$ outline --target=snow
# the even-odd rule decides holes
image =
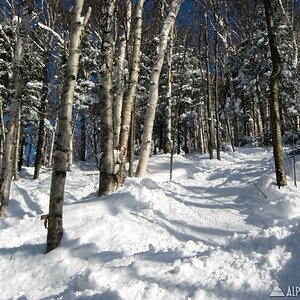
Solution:
[[[150,159],[148,176],[143,179],[127,178],[125,186],[110,196],[97,197],[98,171],[91,162],[77,163],[67,176],[64,211],[64,234],[60,247],[45,255],[46,231],[40,216],[47,213],[51,172],[50,168],[43,168],[40,179],[32,181],[33,168],[25,168],[21,173],[22,178],[12,184],[11,198],[6,218],[0,219],[0,299],[7,299],[144,299],[268,299],[272,291],[277,295],[282,291],[286,294],[291,286],[299,286],[300,238],[299,222],[300,210],[300,195],[289,176],[289,187],[280,189],[276,188],[271,148],[239,148],[236,152],[222,153],[222,160],[209,160],[207,155],[174,156],[174,166],[173,181],[169,181],[169,155],[154,156]],[[299,158],[297,164],[297,179],[300,175]],[[293,175],[287,162],[288,175]]]

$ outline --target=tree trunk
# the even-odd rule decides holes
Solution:
[[[0,169],[2,164],[4,151],[5,137],[5,125],[4,121],[3,106],[3,99],[4,98],[0,97],[0,144]]]
[[[208,19],[208,13],[206,10],[205,17],[205,35],[206,49],[205,53],[206,57],[206,63],[207,85],[207,102],[208,124],[208,144],[209,158],[212,159],[214,158],[213,149],[214,151],[214,121],[212,100],[211,85],[210,64],[209,40]]]
[[[264,0],[265,11],[266,15],[266,19],[268,30],[269,45],[270,45],[272,63],[273,65],[273,69],[270,81],[270,104],[271,112],[272,128],[273,148],[273,152],[275,164],[276,178],[277,185],[279,188],[287,185],[284,160],[283,153],[282,143],[281,128],[280,111],[279,98],[279,82],[281,71],[281,62],[276,39],[274,19],[273,20],[271,1],[269,0]]]
[[[214,19],[215,27],[215,109],[216,129],[216,141],[217,159],[221,161],[221,152],[220,131],[220,127],[219,108],[219,93],[218,89],[219,71],[219,49],[218,28],[218,21],[219,23],[217,7],[216,9],[215,7]]]
[[[129,163],[128,176],[133,178],[134,174],[133,166],[134,158],[135,138],[135,137],[135,106],[132,112],[131,123],[130,130],[129,147]]]
[[[0,216],[5,216],[4,209],[8,205],[12,176],[13,166],[14,148],[16,141],[21,104],[21,96],[23,76],[22,68],[24,52],[26,46],[28,33],[30,24],[29,25],[30,20],[29,7],[27,6],[22,9],[22,15],[17,38],[13,59],[13,76],[12,80],[13,84],[13,91],[10,108],[8,125],[5,140],[3,160],[1,168],[0,189]]]
[[[69,173],[72,169],[73,163],[73,159],[74,143],[74,130],[73,126],[70,127],[72,127],[69,143],[69,150],[67,154],[67,170]]]
[[[93,151],[94,157],[96,160],[96,165],[99,166],[99,163],[97,155],[98,151],[97,134],[97,123],[96,116],[93,116],[92,119],[92,124],[93,128],[92,139]]]
[[[101,83],[99,91],[99,96],[101,111],[101,130],[100,134],[101,140],[100,169],[99,187],[98,194],[101,195],[110,195],[115,189],[116,184],[115,179],[114,145],[113,116],[113,85],[112,80],[113,72],[114,50],[114,34],[113,30],[114,26],[114,20],[116,0],[105,0],[103,4],[103,22],[102,26],[104,31],[102,43],[102,60],[104,65],[101,72]]]
[[[55,145],[54,160],[50,193],[50,199],[48,221],[48,230],[46,251],[48,252],[56,248],[60,243],[63,233],[63,212],[64,192],[67,168],[67,156],[70,150],[70,141],[72,134],[72,109],[74,92],[78,71],[80,52],[80,47],[83,31],[91,12],[90,8],[85,18],[81,17],[82,8],[85,0],[75,0],[75,4],[72,11],[71,28],[69,51],[69,55],[67,63],[66,74],[61,97],[61,109],[58,124],[58,132]]]
[[[80,128],[81,135],[80,137],[81,141],[80,146],[80,159],[81,161],[85,161],[86,159],[86,124],[85,111],[83,110],[81,111]]]
[[[29,167],[30,167],[30,163],[32,150],[33,144],[33,140],[32,136],[29,136],[29,143],[27,155],[26,160],[26,166]]]
[[[123,103],[122,112],[122,117],[120,139],[119,148],[120,146],[120,158],[119,156],[120,163],[118,175],[117,174],[118,185],[123,185],[125,178],[125,170],[127,153],[127,149],[130,130],[131,124],[131,116],[133,109],[135,105],[136,93],[139,76],[140,68],[141,49],[142,29],[142,15],[144,3],[144,0],[138,0],[134,12],[134,16],[135,20],[133,34],[134,41],[133,42],[133,47],[131,57],[131,66],[129,84],[128,90]]]
[[[18,181],[19,179],[19,150],[20,146],[21,128],[21,107],[19,111],[18,125],[16,133],[15,141],[14,152],[13,165],[12,178],[14,181]]]
[[[52,164],[54,148],[54,146],[56,135],[58,120],[56,116],[55,120],[55,124],[51,131],[52,131],[52,133],[50,145],[50,149],[48,161],[48,166],[51,166]]]
[[[131,19],[132,7],[131,0],[127,0],[126,5],[127,10],[126,13],[126,26],[123,33],[120,37],[120,44],[118,61],[117,66],[117,89],[114,106],[114,149],[119,145],[119,141],[121,128],[121,117],[123,101],[125,85],[124,80],[124,72],[126,52],[127,44],[130,34]]]
[[[26,140],[24,136],[23,135],[21,142],[19,157],[18,166],[18,171],[21,171],[22,169],[22,167],[24,163],[24,158],[26,146]]]
[[[43,71],[43,94],[41,98],[40,109],[38,139],[36,153],[34,165],[35,167],[33,179],[37,179],[39,177],[40,169],[42,164],[43,154],[43,149],[45,141],[45,134],[46,136],[45,127],[45,120],[47,108],[48,88],[48,74],[49,60],[51,53],[46,54],[49,58],[46,59],[45,65]]]
[[[172,143],[172,84],[173,80],[172,69],[173,44],[173,27],[170,32],[170,38],[167,53],[167,77],[168,81],[167,86],[167,92],[166,99],[167,97],[166,118],[166,125],[164,153],[171,153]]]
[[[158,84],[163,63],[169,34],[175,22],[180,7],[184,0],[172,0],[170,11],[164,23],[160,36],[157,58],[154,64],[151,76],[151,84],[149,94],[149,103],[147,108],[144,127],[143,132],[142,140],[141,151],[136,173],[136,177],[141,177],[145,176],[147,168],[151,150],[151,143],[154,123],[156,108],[158,100]]]

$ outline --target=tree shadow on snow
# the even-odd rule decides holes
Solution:
[[[18,247],[6,248],[0,248],[0,256],[3,255],[7,255],[11,256],[12,255],[20,252],[25,254],[29,256],[35,256],[39,254],[44,254],[45,252],[45,244],[24,244]]]
[[[297,223],[292,229],[293,233],[284,240],[285,250],[286,251],[291,253],[291,257],[287,263],[282,267],[277,276],[277,280],[279,285],[286,294],[289,286],[300,287],[299,279],[300,277],[300,267],[299,269],[300,263],[300,227]]]
[[[240,290],[240,291],[222,284],[222,283],[212,286],[211,284],[205,285],[198,283],[194,283],[187,279],[186,281],[181,280],[179,282],[171,276],[165,277],[160,277],[159,273],[157,276],[140,275],[138,268],[135,263],[128,266],[131,268],[130,275],[134,278],[145,283],[146,285],[150,286],[154,284],[167,291],[172,295],[172,294],[176,295],[181,294],[181,299],[206,299],[198,296],[195,298],[198,291],[201,290],[205,291],[205,295],[212,299],[219,297],[223,299],[236,299],[251,300],[255,299],[260,300],[267,299],[265,294],[263,294],[260,292],[251,290],[248,292],[244,290]],[[173,270],[171,270],[167,273],[172,274]],[[178,271],[174,270],[175,274]]]
[[[30,211],[34,211],[38,214],[42,214],[43,212],[40,207],[36,202],[32,200],[32,198],[28,192],[24,189],[17,185],[18,192],[22,197],[27,206]]]
[[[127,191],[122,191],[121,189],[112,195],[99,197],[96,193],[92,193],[78,201],[70,203],[66,205],[74,205],[90,203],[95,203],[100,202],[107,207],[113,217],[114,216],[125,211],[138,211],[149,208],[149,204],[146,202],[137,201],[134,195]]]
[[[76,291],[70,291],[69,287],[64,290],[64,291],[60,293],[55,295],[52,295],[39,299],[42,300],[65,299],[69,299],[69,300],[73,299],[84,300],[124,300],[119,294],[117,291],[108,290],[102,293],[97,293],[90,295],[80,295],[80,292]]]

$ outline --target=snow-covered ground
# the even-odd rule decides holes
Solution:
[[[33,168],[25,168],[21,173],[22,179],[12,184],[11,199],[6,218],[0,220],[0,299],[106,299],[110,300],[125,299],[140,300],[213,299],[270,299],[270,293],[275,289],[287,293],[289,286],[300,286],[300,229],[298,224],[300,215],[300,196],[290,176],[288,188],[280,189],[276,188],[271,149],[245,148],[233,153],[223,153],[222,161],[210,160],[204,155],[175,156],[174,181],[168,181],[169,155],[152,156],[147,179],[128,179],[124,187],[111,196],[97,197],[98,172],[91,163],[78,163],[67,177],[64,217],[64,235],[60,247],[45,255],[46,231],[40,216],[48,211],[48,204],[51,169],[43,169],[40,180],[32,181]],[[292,175],[290,163],[287,159],[288,174]],[[298,160],[297,165],[297,179],[300,175]]]

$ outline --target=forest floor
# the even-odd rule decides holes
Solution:
[[[274,299],[269,295],[279,295],[280,289],[287,296],[300,285],[300,194],[291,177],[291,158],[285,157],[288,174],[288,187],[279,190],[276,186],[271,148],[241,148],[233,153],[222,153],[222,161],[209,160],[207,156],[194,154],[175,157],[173,181],[169,180],[169,155],[154,155],[150,161],[148,176],[143,179],[127,179],[125,186],[111,196],[97,197],[98,173],[92,162],[76,163],[73,170],[67,176],[64,212],[64,234],[60,247],[45,255],[46,230],[40,216],[48,211],[51,170],[47,168],[43,169],[39,180],[32,181],[33,168],[23,168],[20,180],[12,184],[11,198],[6,218],[0,220],[0,299],[64,299],[136,300],[217,299]],[[296,178],[300,179],[300,161],[298,156]]]

